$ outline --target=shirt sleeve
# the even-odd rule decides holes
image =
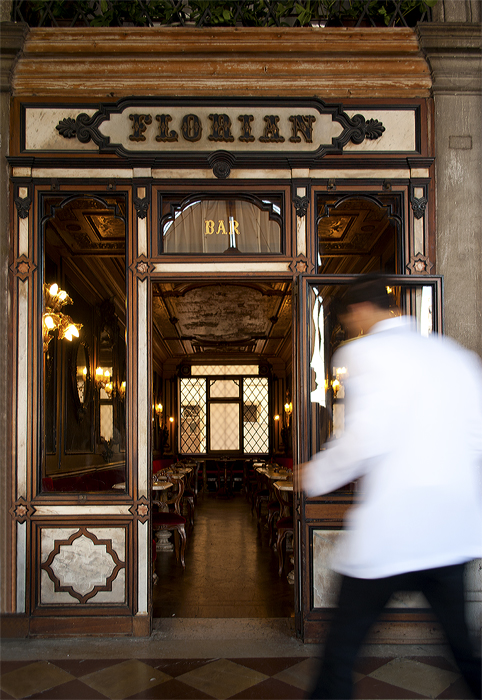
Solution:
[[[375,382],[363,359],[365,344],[357,344],[355,358],[352,350],[343,353],[337,361],[348,367],[347,390],[351,399],[346,405],[345,430],[340,438],[328,440],[326,447],[303,466],[303,488],[309,497],[329,493],[345,485],[367,473],[378,456],[387,450],[386,442],[389,437],[389,427],[386,423],[389,414],[386,404],[386,386],[379,382]],[[356,358],[357,370],[350,375],[350,367],[354,368]]]

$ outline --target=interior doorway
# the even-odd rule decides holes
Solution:
[[[152,443],[154,468],[168,469],[179,460],[192,460],[198,467],[189,485],[197,491],[193,526],[188,521],[184,571],[174,552],[158,551],[154,554],[153,617],[217,617],[274,618],[294,616],[294,584],[288,576],[293,567],[292,537],[288,537],[283,550],[283,568],[280,576],[275,521],[268,529],[269,499],[256,504],[254,496],[261,483],[256,483],[253,463],[273,463],[284,473],[292,469],[291,410],[284,409],[291,404],[292,363],[292,281],[242,279],[236,280],[205,279],[201,281],[155,282],[152,293],[152,351],[154,426]],[[212,472],[223,460],[235,468],[228,489],[222,473]]]

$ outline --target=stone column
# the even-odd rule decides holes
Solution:
[[[470,349],[482,355],[482,160],[481,151],[482,129],[482,103],[481,0],[439,0],[434,10],[435,23],[419,25],[417,29],[421,47],[431,68],[435,109],[435,128],[437,240],[437,272],[444,275],[444,288],[445,332]],[[482,623],[482,559],[472,563],[467,571],[466,588],[468,623],[475,636],[479,636]]]
[[[8,534],[11,529],[11,517],[8,510],[11,506],[10,495],[11,476],[8,472],[11,466],[10,439],[7,427],[10,420],[11,407],[9,393],[9,387],[11,379],[11,365],[8,358],[9,318],[10,298],[8,284],[8,271],[10,244],[9,179],[9,170],[6,158],[9,144],[10,86],[10,75],[15,59],[23,44],[27,29],[25,25],[0,21],[1,46],[0,57],[1,61],[0,82],[0,209],[0,530],[3,534],[0,539],[1,601],[1,612],[10,612],[9,587],[10,563]],[[0,20],[10,16],[10,8],[6,9],[11,3],[1,3]]]
[[[445,332],[459,342],[482,356],[482,198],[481,194],[482,172],[481,152],[482,122],[481,24],[472,20],[480,18],[480,1],[443,0],[437,7],[440,18],[444,21],[417,25],[419,40],[432,72],[435,113],[435,128],[437,240],[437,272],[444,275]]]

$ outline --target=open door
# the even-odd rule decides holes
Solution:
[[[342,434],[344,427],[344,368],[332,367],[332,357],[336,349],[345,339],[344,331],[337,319],[336,310],[348,287],[358,277],[353,275],[302,276],[300,290],[298,352],[298,414],[296,441],[298,462],[308,461],[319,450],[327,439]],[[350,484],[333,493],[318,498],[306,498],[298,484],[298,503],[295,527],[299,540],[298,577],[299,596],[298,632],[305,642],[322,642],[336,599],[336,577],[326,564],[331,549],[342,531],[344,515],[357,497],[356,484]],[[420,334],[442,333],[442,278],[438,276],[412,276],[394,275],[386,278],[396,302],[393,309],[394,315],[405,314],[415,317]],[[395,641],[394,623],[421,623],[424,616],[423,610],[387,608],[379,623],[378,642]],[[416,401],[417,382],[414,381],[413,394]]]

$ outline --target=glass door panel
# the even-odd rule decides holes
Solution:
[[[240,448],[240,433],[239,429],[240,407],[240,403],[212,403],[210,406],[210,449],[213,451],[238,451]]]
[[[308,282],[307,292],[309,340],[309,373],[307,377],[308,389],[307,393],[310,416],[309,426],[310,432],[308,459],[320,449],[325,441],[332,436],[339,437],[344,430],[344,376],[348,368],[333,366],[332,357],[338,347],[345,342],[354,339],[348,336],[338,319],[338,313],[349,285],[354,279],[332,278],[321,276]],[[425,336],[441,331],[441,277],[415,277],[394,276],[387,279],[387,291],[393,297],[390,311],[393,316],[408,315],[413,317],[419,332]]]

